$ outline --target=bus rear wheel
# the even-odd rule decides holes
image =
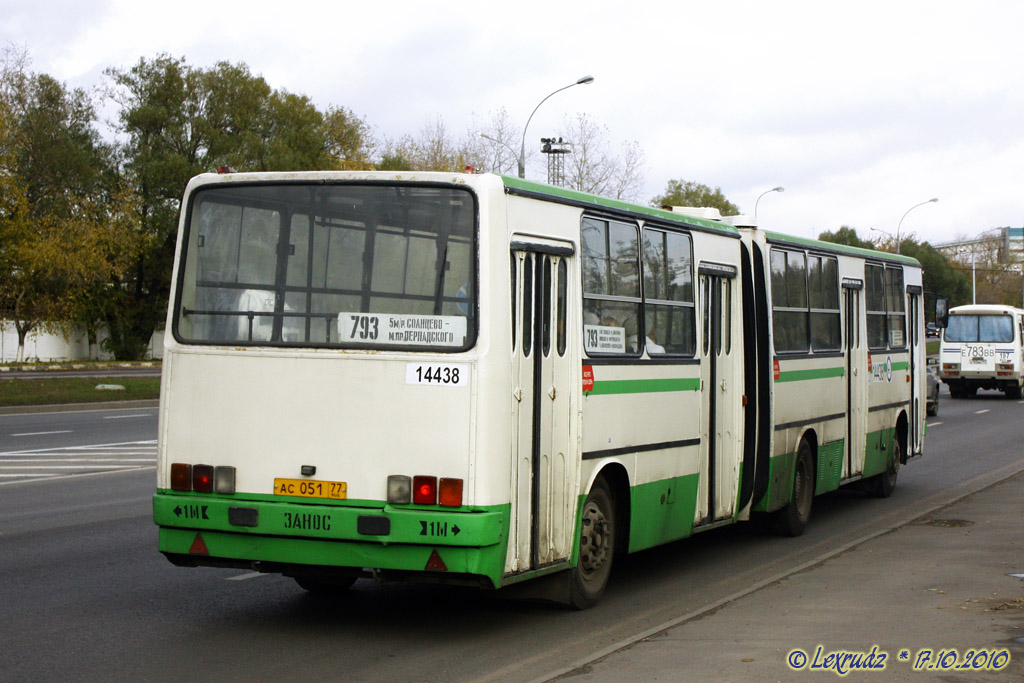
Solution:
[[[356,581],[356,577],[339,577],[328,580],[306,576],[295,576],[292,577],[301,588],[311,593],[322,596],[337,595],[345,593]]]
[[[898,434],[894,434],[891,449],[892,456],[886,471],[871,478],[869,485],[869,491],[874,497],[885,498],[890,497],[895,488],[902,457],[902,449],[900,440]]]
[[[793,479],[792,495],[788,504],[776,512],[775,523],[775,528],[786,536],[801,536],[809,521],[813,502],[815,484],[814,467],[811,444],[806,440],[802,440],[798,450]]]
[[[609,578],[615,549],[617,532],[613,497],[603,476],[596,481],[583,506],[579,536],[579,553],[577,565],[571,571],[569,590],[569,604],[576,609],[586,609],[596,604],[603,594]]]

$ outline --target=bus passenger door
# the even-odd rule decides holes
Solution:
[[[732,286],[735,280],[736,270],[726,266],[711,266],[702,263],[699,269],[702,313],[702,335],[700,340],[702,393],[700,484],[697,505],[697,523],[706,524],[731,517],[734,513],[738,480],[735,458],[741,451],[736,425],[736,397],[743,394],[743,386],[735,371],[734,364],[740,356],[741,344],[734,344],[732,327],[733,305]]]
[[[512,402],[514,441],[513,446],[511,548],[507,569],[511,572],[519,572],[566,560],[571,555],[578,463],[570,444],[571,377],[570,348],[568,341],[568,285],[573,263],[571,245],[561,246],[515,242],[512,246],[513,308],[513,351],[512,356],[513,390]]]
[[[909,298],[908,314],[909,362],[910,396],[910,411],[908,417],[908,447],[904,457],[909,457],[922,451],[922,436],[923,414],[922,397],[925,387],[921,382],[922,375],[918,375],[921,371],[924,355],[922,347],[923,341],[920,331],[923,326],[921,318],[921,294],[918,287],[908,287]]]
[[[847,378],[847,431],[846,435],[847,449],[843,477],[847,478],[863,472],[866,445],[868,386],[867,345],[862,333],[861,313],[863,280],[844,279],[842,283],[844,298],[845,341],[846,359],[845,373]]]

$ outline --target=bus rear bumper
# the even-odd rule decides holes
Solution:
[[[172,563],[184,566],[232,567],[291,574],[288,568],[338,570],[360,575],[378,575],[382,572],[421,574],[422,578],[440,580],[462,576],[483,577],[494,587],[500,586],[507,545],[508,509],[466,512],[330,506],[236,500],[158,493],[154,498],[154,520],[159,527],[159,549]]]

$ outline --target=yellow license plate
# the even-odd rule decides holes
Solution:
[[[275,478],[274,483],[274,495],[333,499],[342,500],[347,498],[347,482],[341,482],[306,480]]]

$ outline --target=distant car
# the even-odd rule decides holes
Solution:
[[[926,373],[927,379],[926,415],[931,416],[937,416],[939,407],[939,392],[940,382],[935,374],[930,370]]]
[[[939,338],[939,331],[935,323],[927,323],[926,328],[926,337],[933,338]]]

